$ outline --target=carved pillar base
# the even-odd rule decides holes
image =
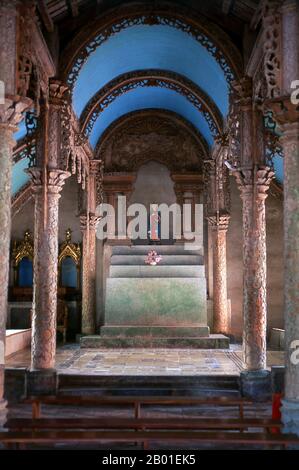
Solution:
[[[40,395],[56,395],[57,391],[57,374],[55,369],[46,369],[44,370],[40,370],[28,371],[27,376],[27,396]]]
[[[8,412],[7,404],[6,400],[2,399],[0,402],[0,431],[3,431],[4,426],[7,420],[7,416]]]
[[[89,215],[89,222],[86,216],[81,216],[80,219],[83,238],[82,263],[82,335],[91,335],[95,333],[96,327],[96,228],[99,218],[93,215]]]
[[[284,433],[290,433],[295,434],[299,437],[299,400],[285,399],[281,401],[282,403],[281,411],[282,415],[283,430]]]
[[[0,319],[0,428],[5,418],[5,413],[6,403],[3,399],[4,393],[4,375],[5,353],[6,320],[7,316],[7,301],[9,277],[10,236],[11,234],[11,176],[13,147],[15,143],[13,137],[14,132],[17,130],[17,125],[22,119],[22,112],[28,107],[31,102],[30,100],[20,101],[20,98],[6,97],[5,104],[0,105],[0,228]],[[0,61],[0,68],[2,68],[2,61]]]
[[[257,371],[245,371],[241,372],[240,376],[241,388],[241,393],[243,397],[256,401],[266,401],[271,399],[271,372],[266,370],[261,370]]]
[[[218,333],[227,334],[230,329],[230,319],[228,315],[227,301],[227,271],[226,248],[226,237],[229,220],[229,215],[223,215],[218,218],[216,217],[209,217],[208,219],[212,230],[213,244],[213,302],[214,306],[213,325],[213,329],[214,333]]]
[[[32,176],[33,182],[33,188],[35,196],[35,223],[34,244],[35,248],[34,261],[34,281],[33,302],[31,368],[34,370],[55,369],[56,337],[57,293],[58,263],[58,205],[60,196],[60,192],[64,184],[66,178],[70,176],[70,173],[60,170],[52,170],[48,171],[46,184],[47,188],[46,197],[44,194],[44,188],[42,184],[43,171],[38,168],[29,168],[28,173]]]
[[[291,102],[290,95],[269,101],[268,106],[273,112],[275,119],[280,125],[283,131],[281,142],[283,147],[284,161],[284,307],[285,329],[285,360],[286,364],[285,377],[285,390],[282,411],[282,420],[285,425],[285,432],[293,432],[299,435],[299,366],[297,362],[297,353],[299,334],[299,315],[298,311],[299,301],[299,193],[298,185],[299,177],[299,108]],[[285,43],[296,58],[296,49],[290,48],[289,43]],[[297,66],[299,61],[289,60],[290,66]],[[295,2],[290,2],[290,6],[295,6]],[[290,32],[286,28],[285,35]],[[293,39],[297,40],[296,34]]]

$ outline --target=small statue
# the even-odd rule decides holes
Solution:
[[[145,263],[149,265],[154,266],[158,264],[162,259],[162,256],[157,254],[158,253],[154,250],[150,250],[147,255],[146,260],[145,258]]]

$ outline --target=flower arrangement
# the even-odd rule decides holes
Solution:
[[[146,260],[145,258],[145,263],[152,266],[156,265],[162,260],[162,256],[157,254],[158,253],[154,250],[150,250],[147,255]]]

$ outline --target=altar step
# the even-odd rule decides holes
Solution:
[[[190,327],[184,326],[123,326],[116,325],[118,326],[102,326],[100,329],[100,335],[104,337],[134,337],[138,336],[159,337],[170,337],[174,338],[187,337],[202,337],[209,336],[210,331],[208,326],[194,326]]]
[[[216,375],[182,376],[175,375],[163,376],[119,376],[91,375],[68,374],[58,373],[58,393],[68,395],[101,395],[130,396],[134,395],[139,396],[222,396],[240,396],[240,391],[239,376],[235,375]]]
[[[208,336],[200,336],[196,337],[192,336],[188,337],[184,336],[172,337],[163,336],[159,337],[145,335],[143,336],[108,336],[90,335],[81,337],[80,342],[80,347],[83,348],[134,348],[163,348],[186,349],[229,349],[229,338],[221,334],[213,334]]]

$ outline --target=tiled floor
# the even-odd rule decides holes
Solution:
[[[56,365],[58,372],[69,374],[114,375],[219,375],[238,375],[243,368],[241,351],[240,346],[232,345],[230,350],[161,349],[81,349],[75,343],[63,346],[57,348]],[[16,353],[6,359],[6,367],[27,367],[30,363],[30,349]],[[283,352],[268,351],[267,356],[268,366],[283,364]]]

